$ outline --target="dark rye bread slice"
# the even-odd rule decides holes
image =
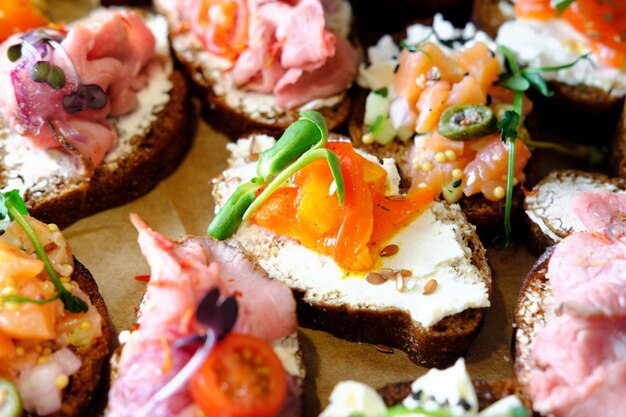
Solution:
[[[518,390],[514,381],[506,379],[492,382],[480,379],[472,379],[472,383],[476,392],[478,399],[479,410],[483,410],[499,400],[511,395],[519,395]],[[377,390],[383,399],[387,407],[398,405],[412,393],[411,388],[413,381],[405,381],[388,384],[382,387]]]
[[[353,109],[348,123],[349,133],[354,145],[380,158],[393,158],[397,163],[402,180],[401,186],[407,189],[410,185],[410,173],[406,171],[409,166],[409,157],[412,140],[402,142],[396,139],[387,145],[381,145],[377,143],[366,145],[362,143],[361,139],[363,135],[365,110],[365,102],[368,91],[359,87],[353,96]],[[505,211],[505,205],[504,200],[493,202],[486,199],[480,193],[469,197],[463,196],[458,202],[470,223],[476,227],[478,233],[485,242],[503,233],[503,223]],[[535,150],[525,169],[526,177],[525,186],[530,187],[535,183],[539,174],[539,152]],[[512,220],[513,224],[520,223],[524,196],[523,189],[519,186],[514,189],[512,209]]]
[[[108,312],[104,300],[99,292],[97,284],[86,267],[75,259],[72,280],[76,281],[83,292],[88,295],[92,304],[97,310],[102,319],[102,336],[88,346],[70,347],[82,362],[81,368],[70,377],[68,385],[63,392],[63,401],[61,410],[50,417],[80,417],[88,415],[95,400],[94,396],[100,384],[106,362],[109,356],[111,335]]]
[[[572,218],[574,215],[571,202],[576,193],[582,191],[597,191],[604,190],[612,192],[626,191],[626,180],[618,178],[611,178],[603,174],[572,170],[560,170],[552,172],[545,177],[525,196],[523,217],[524,225],[524,241],[530,252],[537,256],[541,255],[548,248],[577,230]]]
[[[361,308],[347,304],[338,304],[324,302],[312,303],[304,299],[304,291],[293,289],[298,305],[298,321],[301,326],[325,331],[348,341],[381,344],[401,349],[406,353],[411,361],[426,367],[446,367],[452,365],[456,359],[465,355],[476,336],[486,312],[484,308],[471,308],[444,318],[429,328],[424,327],[413,319],[408,312],[397,309],[381,309]],[[485,277],[490,277],[491,273],[486,256],[486,251],[475,233],[466,243],[471,251],[471,261],[478,269],[480,274]],[[488,284],[489,296],[492,290],[490,278]]]
[[[96,168],[92,177],[79,177],[68,183],[62,178],[53,179],[44,187],[26,190],[25,199],[31,215],[47,223],[54,223],[63,228],[80,219],[100,211],[126,203],[148,192],[175,169],[181,161],[190,145],[195,127],[195,114],[188,95],[188,85],[180,71],[175,71],[169,76],[173,86],[170,93],[170,100],[159,113],[147,132],[131,139],[132,153],[121,159],[115,167],[100,166]]]
[[[582,84],[576,85],[571,85],[556,81],[549,81],[548,86],[555,93],[553,97],[545,97],[533,89],[529,90],[529,97],[533,102],[535,113],[541,126],[560,134],[569,139],[587,143],[606,144],[610,142],[621,111],[624,104],[624,96],[612,95],[599,88]],[[509,18],[500,10],[499,3],[503,0],[474,0],[472,19],[479,29],[483,30],[494,39],[500,26]]]
[[[556,246],[551,246],[544,252],[529,272],[521,288],[515,312],[513,343],[513,351],[515,379],[522,401],[529,407],[532,403],[529,388],[530,380],[533,369],[531,359],[532,343],[536,335],[546,325],[544,307],[546,298],[550,296],[551,292],[548,280],[546,276],[549,261]]]

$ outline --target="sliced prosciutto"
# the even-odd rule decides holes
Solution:
[[[273,1],[261,0],[217,0],[209,4],[204,0],[178,0],[179,9],[191,23],[191,28],[208,51],[233,62],[231,73],[235,87],[249,91],[274,94],[278,106],[286,109],[295,108],[315,99],[328,97],[344,92],[355,78],[360,56],[347,39],[330,31],[326,21],[324,6],[320,0]],[[337,5],[327,1],[327,6],[336,9]]]
[[[548,323],[537,334],[534,340],[531,356],[535,370],[531,376],[530,389],[534,409],[544,415],[553,415],[557,417],[580,417],[594,415],[622,415],[626,382],[626,232],[622,225],[626,199],[624,194],[613,194],[606,192],[591,192],[578,194],[573,201],[573,209],[589,231],[572,234],[564,239],[556,248],[550,259],[547,275],[552,293],[551,299],[546,303]]]
[[[566,416],[570,417],[611,416],[621,415],[626,384],[626,320],[584,319],[566,315],[553,320],[538,334],[533,346],[533,358],[541,369],[532,376],[531,389],[534,409],[545,415]]]
[[[112,9],[98,11],[86,19],[72,25],[66,33],[47,29],[13,36],[0,46],[0,88],[7,93],[0,97],[0,115],[7,121],[10,128],[25,138],[32,147],[45,149],[62,147],[75,148],[94,165],[98,165],[117,140],[117,131],[106,117],[123,115],[133,111],[136,106],[136,93],[145,86],[153,56],[155,41],[154,36],[141,17],[132,11]],[[34,66],[43,63],[50,67],[58,67],[64,76],[66,83],[57,85],[35,80],[32,75]],[[68,97],[74,97],[87,91],[100,93],[81,101],[93,99],[100,102],[84,109],[68,107]],[[14,62],[9,59],[7,53],[9,47],[21,45],[21,57]],[[49,37],[53,41],[45,41],[40,39]]]
[[[235,295],[240,307],[239,316],[233,331],[255,335],[270,341],[288,336],[296,330],[295,302],[289,288],[278,282],[270,281],[265,273],[237,251],[224,243],[205,238],[189,238],[178,245],[150,228],[135,214],[130,217],[139,232],[139,244],[151,267],[151,277],[139,313],[138,321],[139,329],[133,332],[125,344],[120,358],[118,375],[110,390],[107,416],[136,416],[141,408],[184,367],[193,354],[193,350],[186,348],[176,348],[175,343],[196,334],[202,334],[202,329],[194,322],[194,315],[198,302],[213,288],[219,288],[222,295]],[[149,414],[155,417],[166,417],[198,413],[186,385],[166,400],[156,404]]]

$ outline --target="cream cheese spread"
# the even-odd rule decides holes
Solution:
[[[570,23],[563,19],[553,19],[542,21],[527,19],[518,19],[505,22],[500,28],[496,39],[497,43],[509,47],[515,54],[521,65],[533,67],[544,67],[557,66],[573,62],[582,55],[591,51],[587,38],[576,30]],[[626,72],[619,69],[603,66],[592,53],[589,60],[582,60],[572,67],[560,70],[541,73],[546,80],[555,80],[570,85],[584,85],[596,87],[616,96],[626,95]]]

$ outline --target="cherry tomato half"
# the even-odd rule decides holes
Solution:
[[[205,414],[215,417],[274,417],[281,408],[287,393],[287,382],[284,368],[269,344],[262,339],[242,334],[230,334],[216,347],[190,382],[190,388],[193,399]]]

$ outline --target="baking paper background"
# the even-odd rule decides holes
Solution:
[[[135,321],[135,310],[146,286],[132,278],[150,272],[136,242],[137,234],[129,220],[129,212],[137,213],[154,229],[174,239],[190,234],[203,235],[213,215],[210,180],[226,168],[226,150],[227,138],[200,121],[191,150],[177,171],[147,195],[129,204],[81,220],[64,231],[77,258],[90,269],[107,304],[115,332],[129,328]],[[316,416],[327,403],[329,394],[336,383],[348,379],[364,382],[376,387],[391,382],[414,379],[426,370],[410,362],[404,353],[397,350],[392,354],[379,353],[373,345],[350,343],[318,331],[299,329],[307,374],[305,389],[304,416]],[[520,243],[515,242],[504,251],[488,250],[488,256],[493,276],[492,306],[488,311],[483,325],[466,359],[471,376],[491,380],[512,377],[511,344],[513,311],[521,282],[535,260]],[[89,2],[58,0],[52,2],[51,12],[66,19],[78,17],[87,9]]]

